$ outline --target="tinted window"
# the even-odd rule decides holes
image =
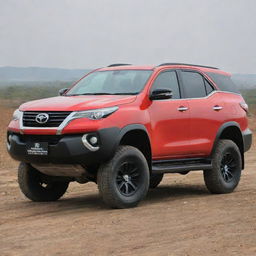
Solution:
[[[144,87],[152,72],[151,70],[110,70],[106,71],[97,71],[90,74],[86,76],[78,82],[75,86],[70,89],[66,95],[81,95],[86,94],[84,95],[96,94],[94,95],[101,94],[138,94]]]
[[[153,87],[152,85],[152,90],[159,89],[168,89],[172,91],[174,100],[175,99],[180,98],[180,94],[178,82],[177,78],[176,73],[175,71],[166,71],[168,72],[164,72],[160,73],[154,82]]]
[[[215,82],[220,89],[220,90],[225,91],[239,93],[239,91],[233,81],[232,81],[230,76],[214,73],[209,73],[211,72],[207,73],[211,79]]]
[[[184,71],[180,74],[182,74],[182,80],[184,88],[186,98],[196,98],[205,97],[206,95],[205,86],[203,77],[199,74],[194,72],[186,72]]]
[[[204,82],[205,80],[205,86],[207,95],[211,93],[213,90],[214,92],[214,88],[205,78]]]

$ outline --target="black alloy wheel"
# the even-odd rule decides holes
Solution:
[[[119,190],[122,195],[127,196],[132,196],[137,190],[141,182],[141,176],[139,172],[139,168],[134,162],[128,161],[123,163],[122,163],[119,169],[116,179],[116,183]]]

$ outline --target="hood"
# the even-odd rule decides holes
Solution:
[[[82,96],[61,96],[43,99],[28,102],[21,105],[19,109],[22,111],[80,111],[94,109],[109,107],[123,104],[127,104],[133,102],[137,97],[133,95],[126,96],[128,95],[84,95]]]

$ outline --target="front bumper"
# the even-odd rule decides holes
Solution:
[[[7,144],[8,151],[12,158],[19,161],[29,163],[42,163],[65,164],[79,164],[89,166],[97,164],[97,165],[108,160],[113,156],[117,146],[119,137],[120,129],[116,127],[102,129],[96,132],[86,133],[87,134],[92,134],[97,136],[99,143],[98,142],[99,149],[95,151],[90,150],[82,141],[82,136],[85,134],[65,135],[62,136],[58,135],[23,135],[15,133],[10,133],[11,138],[8,145]],[[48,155],[27,155],[27,143],[33,142],[48,142]]]
[[[252,133],[250,129],[246,129],[246,130],[242,132],[244,147],[244,152],[248,151],[251,147],[252,143]]]

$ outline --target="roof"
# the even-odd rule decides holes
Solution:
[[[99,70],[103,71],[110,70],[160,70],[168,68],[179,69],[177,68],[187,69],[191,70],[191,69],[200,71],[205,72],[211,72],[226,75],[230,75],[229,73],[225,72],[214,67],[198,65],[196,64],[173,63],[167,63],[161,64],[157,66],[153,65],[137,65],[123,64],[119,63],[121,64],[112,64],[107,67],[100,68]]]

